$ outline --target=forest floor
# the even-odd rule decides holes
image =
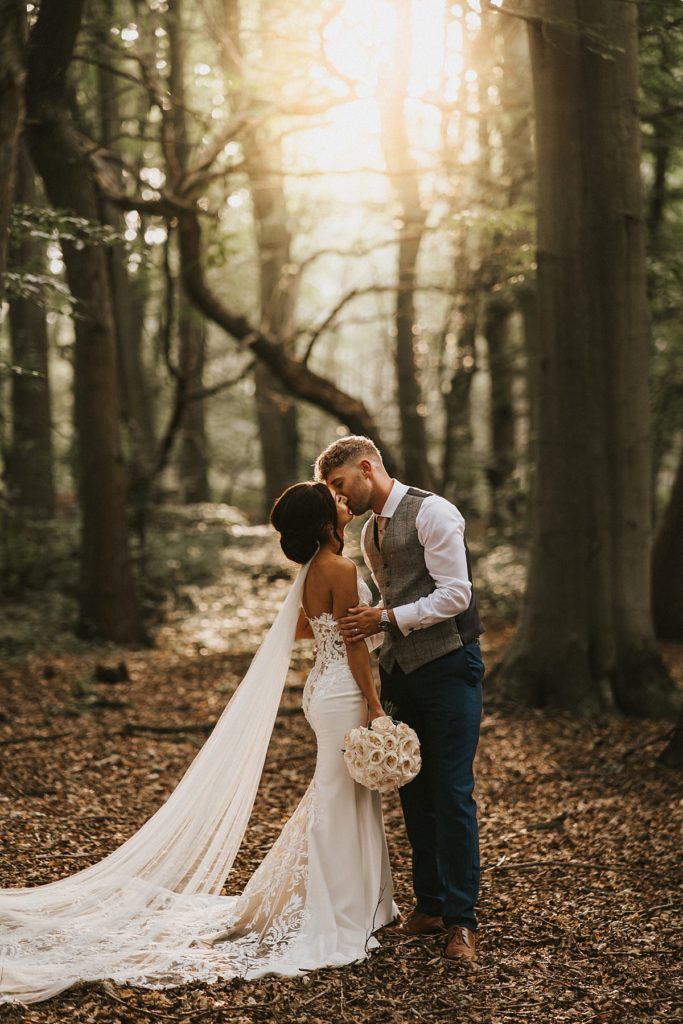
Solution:
[[[404,940],[392,929],[380,934],[381,946],[366,962],[296,978],[188,986],[159,993],[101,983],[81,985],[43,1004],[0,1008],[2,1022],[137,1024],[143,1022],[277,1024],[438,1022],[492,1024],[567,1022],[577,1024],[669,1024],[683,1021],[681,825],[683,821],[682,778],[657,763],[668,725],[606,716],[590,721],[526,711],[510,717],[488,707],[484,714],[477,770],[482,859],[479,963],[472,968],[442,960],[440,938]],[[288,585],[289,570],[265,531],[235,524],[219,532],[197,521],[174,539],[187,558],[210,556],[216,571],[179,584],[155,631],[155,648],[130,650],[75,642],[59,631],[48,606],[5,604],[4,657],[0,657],[0,837],[0,886],[41,885],[92,863],[114,849],[147,819],[177,783],[207,733],[187,729],[214,721],[243,674]],[[311,650],[305,643],[293,662],[250,827],[230,879],[238,889],[264,855],[303,793],[314,769],[314,739],[298,707]],[[505,550],[484,565],[489,627],[482,644],[489,666],[500,656],[514,628],[500,611],[519,586],[519,567]],[[409,851],[396,794],[385,800],[385,817],[399,907],[411,908]],[[670,645],[663,653],[683,686],[683,646]],[[117,682],[99,679],[124,661],[127,678]],[[158,726],[177,727],[177,732],[157,733]]]

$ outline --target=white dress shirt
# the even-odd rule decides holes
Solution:
[[[464,537],[465,521],[458,509],[443,497],[431,495],[424,499],[417,514],[416,527],[419,541],[423,547],[426,567],[435,584],[435,591],[413,602],[393,608],[397,625],[404,636],[415,630],[427,627],[466,611],[470,604],[472,589],[468,576]],[[394,479],[392,489],[380,514],[390,520],[409,487]],[[372,529],[373,516],[365,522],[361,536],[361,547],[367,566],[371,568],[366,552],[366,541],[373,543],[371,537],[367,537],[368,528]]]

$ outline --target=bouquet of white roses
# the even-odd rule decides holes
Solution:
[[[420,771],[421,761],[419,740],[414,730],[405,723],[394,721],[388,714],[375,719],[368,727],[356,727],[345,735],[344,759],[350,774],[354,780],[370,789],[386,793],[411,781]]]

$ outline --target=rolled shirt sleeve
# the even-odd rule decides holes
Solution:
[[[423,501],[416,519],[418,538],[423,547],[426,567],[435,584],[436,590],[414,602],[393,608],[397,626],[404,636],[415,630],[425,628],[466,611],[471,601],[472,587],[468,578],[467,559],[464,543],[465,521],[458,509],[446,499],[436,495],[432,495]]]

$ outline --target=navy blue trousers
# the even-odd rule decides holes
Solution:
[[[475,908],[479,888],[480,866],[473,765],[477,747],[482,709],[482,682],[484,667],[479,645],[472,642],[409,673],[404,673],[397,664],[390,672],[380,668],[383,701],[391,701],[396,706],[395,717],[407,723],[416,731],[421,744],[422,768],[417,777],[399,790],[406,827],[412,850],[412,874],[417,910],[426,914],[443,917],[446,926],[459,925],[475,931],[477,926]]]

